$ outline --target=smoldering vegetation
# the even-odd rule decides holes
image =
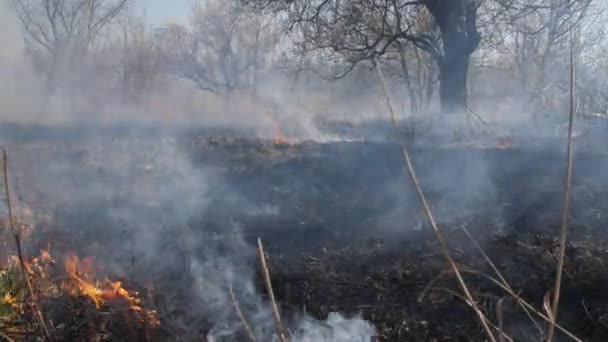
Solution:
[[[250,1],[198,1],[183,23],[150,24],[136,1],[96,0],[78,8],[79,1],[12,1],[2,7],[0,74],[7,81],[0,84],[0,144],[9,151],[8,175],[25,254],[36,289],[33,297],[13,273],[18,269],[8,220],[1,220],[0,269],[0,338],[29,341],[45,335],[25,304],[37,302],[55,340],[238,341],[279,339],[256,249],[257,238],[264,240],[274,291],[290,341],[480,341],[486,338],[443,258],[404,167],[400,142],[408,145],[423,189],[469,287],[495,329],[520,342],[544,339],[547,320],[518,306],[518,302],[497,284],[492,269],[481,257],[475,241],[485,250],[517,293],[545,315],[547,293],[553,286],[564,174],[568,84],[566,47],[573,43],[576,51],[576,142],[569,232],[559,324],[582,340],[603,341],[608,334],[605,321],[608,299],[604,296],[606,240],[606,101],[602,3],[591,1],[548,2],[542,7],[523,1],[488,1],[475,8],[474,32],[481,37],[467,56],[466,82],[459,85],[439,62],[451,54],[443,39],[436,6],[396,6],[397,2],[350,1],[348,6],[319,7],[319,18],[298,0],[287,7],[279,0],[256,5]],[[85,277],[60,267],[72,255],[93,258],[97,277],[119,281],[160,324],[127,316],[110,303],[98,305],[82,283],[66,293],[61,279]],[[375,67],[384,72],[398,117],[397,128],[391,124]],[[459,103],[460,91],[441,88],[446,84],[464,88],[466,103]],[[57,261],[36,270],[46,252]],[[390,35],[428,39],[427,45],[408,39],[390,39]],[[361,43],[383,36],[378,47]],[[57,16],[49,16],[44,5],[54,6]],[[343,26],[323,22],[333,15]],[[555,340],[569,340],[560,331]]]
[[[232,339],[243,327],[233,311],[228,289],[233,288],[259,337],[273,334],[271,311],[260,295],[264,286],[256,271],[255,240],[260,236],[267,244],[275,289],[290,327],[306,335],[321,336],[343,330],[352,334],[371,334],[372,328],[359,320],[343,321],[332,314],[361,315],[375,323],[396,324],[401,316],[411,320],[409,330],[380,329],[387,338],[433,338],[434,334],[460,334],[437,322],[437,312],[451,312],[452,321],[468,334],[478,331],[465,306],[457,299],[447,300],[443,287],[451,287],[449,277],[432,282],[444,269],[410,183],[404,178],[398,145],[366,142],[305,143],[281,146],[265,140],[219,140],[211,136],[198,142],[147,133],[145,138],[124,135],[106,143],[81,141],[77,144],[30,144],[11,148],[11,172],[20,202],[33,214],[25,217],[32,226],[28,254],[50,245],[51,251],[71,251],[103,261],[105,272],[134,284],[153,284],[155,296],[150,298],[169,336],[189,339],[201,334]],[[414,150],[414,161],[421,172],[421,182],[462,263],[487,273],[486,266],[462,231],[467,228],[503,268],[510,279],[537,300],[550,280],[546,277],[554,247],[551,237],[559,225],[562,153],[514,149],[426,149]],[[572,291],[583,291],[578,281],[595,283],[603,248],[596,243],[605,237],[603,158],[581,152],[575,161],[579,167],[574,181],[572,216]],[[485,280],[471,274],[474,285],[491,304],[501,293]],[[505,311],[521,330],[533,329],[516,311]],[[578,303],[563,309],[578,316]],[[330,319],[326,325],[311,320],[310,316]],[[418,303],[418,295],[434,298]],[[588,275],[578,267],[592,267]],[[522,268],[533,277],[522,276]],[[452,177],[444,177],[448,168]]]

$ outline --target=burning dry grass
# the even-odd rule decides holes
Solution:
[[[6,151],[2,148],[3,172],[3,180],[8,213],[0,232],[11,230],[15,243],[16,255],[9,256],[7,264],[0,263],[0,328],[4,338],[10,341],[23,340],[36,340],[39,335],[46,341],[81,339],[95,336],[93,340],[98,341],[103,336],[112,335],[110,322],[116,317],[120,317],[119,321],[127,323],[129,335],[139,334],[141,338],[142,331],[146,340],[150,340],[150,331],[156,329],[160,324],[155,311],[149,311],[143,308],[137,293],[126,290],[120,281],[112,281],[106,277],[100,282],[97,277],[97,268],[92,258],[79,259],[75,254],[68,254],[65,258],[63,269],[56,267],[55,259],[47,249],[41,251],[39,256],[26,260],[24,256],[22,242],[24,224],[17,224],[13,212],[9,182]],[[73,317],[87,317],[83,323],[68,324],[64,319],[74,322]],[[80,335],[83,327],[87,327],[85,335]],[[125,331],[117,333],[117,336],[125,336]],[[34,320],[28,319],[33,314]]]
[[[76,254],[69,254],[65,259],[65,270],[68,276],[67,280],[63,287],[67,291],[76,296],[85,295],[99,308],[106,305],[118,302],[126,305],[128,309],[138,318],[140,322],[144,322],[152,327],[158,327],[159,322],[155,311],[148,311],[141,306],[141,301],[138,297],[138,293],[129,291],[125,289],[120,281],[112,281],[106,277],[103,281],[96,281],[94,275],[94,260],[91,258],[85,258],[81,262]]]
[[[47,335],[44,325],[48,323],[51,339],[58,337],[63,340],[80,336],[115,340],[119,335],[148,339],[155,329],[159,328],[160,322],[155,311],[146,309],[138,293],[124,287],[123,282],[109,279],[103,273],[103,268],[91,258],[80,259],[76,254],[65,254],[63,262],[58,264],[48,250],[43,250],[38,257],[23,262],[21,252],[11,258],[0,274],[0,289],[3,296],[0,300],[0,323],[5,338],[16,340],[26,339],[38,335]],[[488,338],[493,341],[512,340],[504,333],[501,309],[496,325],[490,320],[488,310],[483,310],[478,303],[478,284],[465,282],[465,274],[476,273],[458,264],[446,244],[443,235],[439,230],[415,175],[407,150],[403,148],[406,165],[437,238],[442,245],[440,250],[449,262],[450,269],[447,273],[443,268],[438,274],[454,274],[465,295],[461,295],[446,287],[443,291],[460,299],[473,309]],[[550,322],[573,339],[578,339],[556,323],[549,303],[544,314],[519,296],[494,265],[489,256],[483,254],[498,278],[494,283],[521,306],[528,316],[533,317],[532,313],[540,317],[540,321]],[[260,252],[267,290],[272,302],[276,328],[282,341],[287,341],[275,301],[261,246]],[[273,145],[292,145],[297,144],[283,134],[278,123],[273,121]],[[39,302],[45,315],[37,322],[30,317],[40,309],[34,308]],[[512,143],[508,141],[500,141],[498,147],[494,142],[491,148],[510,148]],[[231,288],[230,292],[241,320],[246,322]],[[562,241],[559,256],[563,260],[566,241]],[[501,307],[505,297],[504,292],[496,304]],[[375,288],[380,293],[385,291],[382,285]],[[490,275],[480,274],[486,278],[493,279]],[[29,292],[22,290],[30,288]]]
[[[299,268],[273,264],[280,261],[282,257],[272,248],[286,242],[262,235],[270,248],[272,279],[277,301],[288,324],[291,310],[285,310],[285,305],[298,304],[294,311],[304,306],[318,318],[323,319],[331,312],[357,313],[363,311],[366,319],[373,321],[388,341],[415,340],[425,341],[447,335],[455,341],[470,333],[473,340],[483,337],[470,310],[454,290],[453,273],[447,270],[438,255],[437,246],[430,243],[430,236],[412,237],[418,243],[425,241],[419,253],[400,259],[409,253],[410,245],[403,243],[385,257],[393,263],[397,260],[404,266],[396,270],[388,270],[376,264],[374,252],[369,247],[352,245],[350,240],[340,240],[341,244],[351,251],[352,255],[340,255],[333,260],[324,257],[335,252],[327,245],[327,252],[318,252],[313,255],[318,260],[305,265],[312,270],[303,277],[289,276],[289,272]],[[146,325],[153,334],[152,319],[132,307],[150,308],[143,299],[151,296],[137,296],[132,289],[138,280],[122,282],[118,287],[114,276],[106,280],[102,263],[105,259],[79,258],[74,254],[58,253],[58,245],[54,244],[54,253],[41,253],[38,261],[28,260],[28,274],[37,273],[35,265],[57,254],[58,262],[49,262],[47,278],[37,276],[34,282],[44,315],[52,333],[64,339],[76,336],[102,336],[107,339],[117,340],[119,335],[145,336]],[[495,325],[508,327],[511,320],[509,306],[518,297],[528,299],[535,308],[542,308],[542,297],[549,286],[557,249],[549,243],[529,243],[530,247],[521,244],[518,237],[501,251],[499,246],[489,248],[490,257],[511,283],[511,290],[500,288],[506,281],[490,282],[488,278],[472,270],[481,270],[491,277],[496,278],[483,262],[474,261],[461,253],[462,246],[471,246],[469,241],[454,249],[454,232],[445,231],[452,253],[474,295],[481,302],[504,303],[503,321],[493,318],[495,309],[484,309],[484,313]],[[250,151],[258,149],[242,142],[234,144],[245,148],[243,154],[252,159],[249,164],[239,163],[245,171],[239,171],[236,178],[243,179],[243,172],[254,175],[257,180],[261,174],[269,174],[268,184],[281,184],[274,176],[277,168],[260,156],[252,158]],[[581,267],[591,267],[593,259],[584,258],[575,265],[567,258],[566,280],[577,284],[567,286],[568,290],[581,288],[578,280],[597,284],[589,275],[601,273],[599,265],[588,272],[574,273]],[[243,316],[257,325],[241,288],[235,292],[243,304]],[[28,303],[26,287],[20,283],[21,297],[11,293],[5,302]],[[22,321],[29,321],[27,333],[41,333],[25,306]],[[297,144],[288,149],[270,146],[269,149],[288,150],[295,155],[294,159],[302,158],[303,145]],[[298,162],[283,171],[292,174],[297,170],[310,168],[313,163]],[[234,156],[232,144],[219,143],[214,152],[225,156],[227,150]],[[585,301],[594,320],[606,311]],[[428,290],[420,291],[430,283],[426,276],[434,277],[438,274],[445,274],[441,281],[433,283]],[[164,326],[167,324],[167,310],[155,304]],[[545,318],[532,311],[536,322],[542,326],[547,319],[546,313],[539,311]],[[575,254],[582,257],[592,249],[581,245]],[[343,192],[335,201],[344,204],[349,192]],[[162,296],[168,296],[170,292],[155,286],[155,290]],[[313,299],[292,298],[301,293],[307,296],[310,291]],[[305,147],[317,155],[321,145]],[[304,197],[299,197],[285,206],[295,206]],[[530,285],[522,274],[535,276]],[[41,286],[42,279],[51,279],[51,285]],[[565,312],[578,312],[566,303]],[[573,323],[563,316],[565,325],[571,327]],[[410,332],[403,331],[403,322],[407,322]],[[172,278],[174,292],[180,285]],[[342,221],[353,212],[339,215]],[[12,271],[20,271],[16,265],[13,259]],[[295,289],[289,295],[285,289],[291,286]],[[268,315],[266,323],[271,326],[272,318]],[[258,164],[262,165],[258,171],[251,171]],[[79,250],[81,256],[87,255],[87,251]],[[227,306],[227,311],[236,311],[232,306]],[[602,246],[596,246],[599,257]],[[362,272],[357,264],[369,270]],[[181,310],[186,311],[191,309],[182,305]],[[471,234],[479,237],[478,229]],[[52,235],[51,241],[61,242]],[[15,333],[13,339],[24,335]],[[335,158],[335,150],[328,157]],[[257,288],[264,289],[264,281]],[[533,267],[525,268],[528,261]],[[324,176],[326,181],[332,181],[330,177]],[[287,190],[295,194],[294,187]],[[433,321],[428,317],[441,317]],[[576,334],[582,331],[575,326]],[[451,222],[441,225],[451,227]],[[482,224],[472,224],[479,229]],[[362,147],[357,145],[353,150],[358,150]],[[289,217],[300,217],[294,213]],[[349,188],[357,188],[350,183]]]
[[[155,311],[145,309],[137,292],[126,289],[120,281],[112,281],[106,277],[96,278],[95,261],[91,258],[79,259],[75,254],[65,256],[64,265],[59,265],[49,251],[43,249],[38,256],[26,261],[27,276],[31,282],[49,330],[51,339],[56,340],[100,338],[104,340],[113,340],[126,334],[133,337],[149,339],[154,330],[159,327],[160,323]],[[41,328],[36,322],[31,320],[30,299],[26,290],[25,281],[19,270],[18,257],[11,257],[8,263],[1,266],[0,273],[0,330],[9,338],[16,341],[36,340],[36,336],[41,336]]]

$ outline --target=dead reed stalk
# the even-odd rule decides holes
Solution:
[[[237,314],[239,318],[243,324],[246,331],[251,342],[256,342],[256,339],[254,334],[251,328],[242,311],[239,303],[234,293],[232,286],[230,286],[229,289],[230,296],[234,306]]]
[[[555,323],[557,319],[561,288],[567,238],[568,227],[569,209],[571,182],[573,166],[573,142],[572,135],[574,116],[574,87],[575,81],[574,58],[574,44],[572,28],[569,29],[570,40],[569,63],[570,78],[569,87],[569,112],[568,131],[567,144],[566,167],[566,176],[564,182],[564,189],[562,203],[560,238],[559,251],[556,275],[553,291],[551,310],[551,323],[548,328],[547,337],[548,342],[552,341],[555,329]]]
[[[440,229],[437,224],[424,194],[421,188],[410,157],[407,147],[402,143],[398,133],[398,128],[393,107],[384,76],[379,66],[375,66],[379,75],[383,92],[386,98],[387,104],[391,117],[397,141],[400,143],[405,163],[411,180],[415,188],[420,201],[423,207],[424,212],[432,227],[434,235],[440,244],[442,252],[455,276],[467,300],[470,304],[477,316],[486,334],[491,342],[496,342],[496,338],[493,333],[486,317],[479,308],[464,279],[456,263],[451,256],[446,242]]]
[[[515,292],[497,267],[491,259],[472,235],[466,227],[462,227],[463,231],[479,252],[490,266],[498,278],[502,283],[504,287],[508,289],[508,294],[515,293]],[[528,308],[521,303],[521,302],[517,297],[513,297],[524,311],[527,316],[533,323],[539,332],[542,337],[543,331],[541,327],[537,323],[532,316]]]
[[[270,298],[272,307],[275,324],[275,328],[279,338],[281,342],[287,342],[287,338],[284,332],[284,328],[282,324],[278,306],[275,299],[273,290],[270,278],[270,274],[268,269],[266,259],[266,255],[262,243],[261,238],[258,238],[258,254],[262,268],[263,273],[267,291]]]
[[[513,298],[514,298],[542,335],[543,331],[533,318],[532,313],[538,316],[543,320],[549,323],[551,322],[551,312],[548,310],[548,315],[544,315],[536,309],[527,301],[519,296],[508,283],[497,267],[466,228],[462,228],[467,236],[472,242],[474,246],[481,254],[497,276],[498,279],[493,278],[485,274],[477,272],[475,272],[485,277],[509,294]],[[583,341],[557,323],[556,328],[573,340],[579,342]]]
[[[551,322],[551,318],[549,316],[542,313],[534,307],[517,293],[513,292],[500,281],[486,274],[481,273],[476,271],[463,271],[466,272],[471,273],[482,276],[489,280],[503,290],[516,299],[532,313],[536,315],[547,322]],[[574,341],[579,342],[584,342],[580,339],[560,325],[555,323],[556,328]]]
[[[13,235],[21,271],[27,286],[31,301],[30,306],[34,315],[36,318],[42,330],[44,339],[47,341],[53,341],[52,337],[48,329],[43,315],[39,307],[36,295],[31,281],[28,274],[23,255],[22,247],[19,230],[17,230],[13,215],[8,173],[8,160],[7,153],[5,148],[1,148],[2,152],[3,168],[4,187],[9,218],[8,220],[12,234]]]

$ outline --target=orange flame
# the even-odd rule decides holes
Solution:
[[[270,121],[272,127],[273,135],[273,139],[272,137],[273,144],[278,145],[290,145],[291,143],[289,138],[283,134],[278,121],[274,118],[272,114],[268,113],[266,115]]]
[[[65,260],[65,270],[69,277],[72,285],[66,284],[69,291],[74,295],[84,295],[91,299],[96,306],[100,307],[108,301],[123,301],[129,306],[130,310],[136,314],[140,319],[144,320],[152,326],[157,326],[161,323],[157,319],[155,311],[147,311],[140,305],[140,301],[137,297],[137,293],[131,293],[122,287],[121,281],[112,281],[106,278],[104,281],[99,282],[95,280],[93,259],[89,257],[81,260],[74,254],[69,254]]]
[[[288,138],[287,138],[281,134],[275,134],[273,137],[272,142],[273,140],[273,144],[278,145],[287,145],[291,144]]]
[[[23,259],[23,264],[27,273],[31,275],[36,275],[41,276],[44,278],[48,278],[47,270],[46,266],[55,262],[54,258],[51,255],[47,249],[42,249],[39,256],[33,258],[29,261]],[[20,262],[17,256],[11,256],[10,260],[12,260],[13,265],[18,265]]]

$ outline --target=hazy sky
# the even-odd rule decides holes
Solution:
[[[182,21],[186,20],[191,7],[191,0],[136,0],[146,11],[147,16],[152,23],[159,24],[169,21]]]

